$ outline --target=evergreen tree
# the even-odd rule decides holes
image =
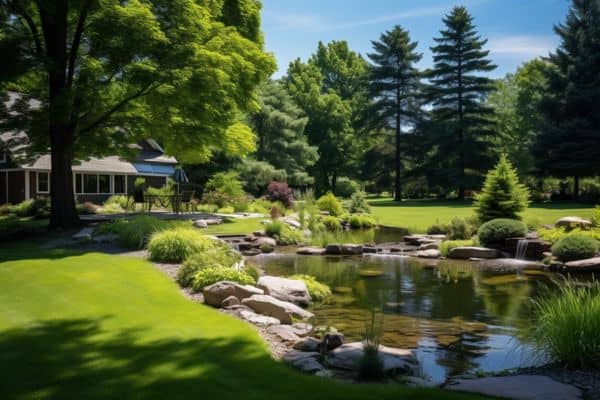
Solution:
[[[482,191],[476,198],[475,205],[477,214],[481,222],[485,222],[497,218],[503,218],[520,219],[519,213],[525,210],[529,203],[529,192],[519,181],[518,174],[506,156],[502,155],[498,163],[495,168],[488,172]]]
[[[369,87],[371,96],[373,100],[372,107],[374,121],[379,128],[386,128],[395,130],[394,143],[395,147],[394,160],[394,169],[395,173],[394,182],[394,199],[399,202],[402,198],[401,183],[401,173],[402,167],[401,150],[403,127],[413,128],[420,108],[418,98],[420,87],[420,73],[414,65],[421,60],[422,55],[414,51],[419,43],[410,41],[409,33],[400,26],[397,26],[381,35],[379,41],[372,41],[374,53],[367,55],[372,62],[369,76],[370,82]]]
[[[487,41],[479,36],[475,29],[472,17],[464,7],[455,7],[443,20],[446,27],[440,32],[441,36],[433,39],[438,43],[432,48],[434,65],[429,74],[431,85],[429,89],[429,98],[433,107],[432,114],[432,127],[429,131],[432,147],[429,169],[434,168],[445,168],[447,184],[455,182],[459,198],[463,199],[468,185],[474,185],[467,178],[467,172],[480,170],[490,164],[490,138],[493,133],[490,120],[491,109],[482,104],[486,95],[494,89],[493,80],[481,75],[482,72],[489,72],[496,68],[488,58],[489,51],[483,49]]]
[[[541,102],[540,110],[544,118],[540,135],[534,148],[538,169],[544,173],[560,177],[575,176],[575,194],[578,195],[579,177],[598,174],[600,167],[600,0],[574,0],[564,24],[554,27],[561,40],[560,47],[548,57],[552,67],[547,70],[548,88]]]

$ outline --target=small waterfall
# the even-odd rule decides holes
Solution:
[[[528,239],[519,239],[517,243],[515,258],[519,260],[525,260],[526,254],[527,249],[529,241]]]

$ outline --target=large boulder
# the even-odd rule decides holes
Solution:
[[[600,271],[600,257],[596,257],[587,259],[580,260],[567,262],[565,265],[568,270],[574,272],[579,272]]]
[[[256,247],[268,246],[273,247],[273,248],[277,246],[277,244],[276,240],[270,237],[259,237],[254,240],[253,245]]]
[[[326,253],[326,249],[317,247],[301,247],[296,250],[296,253],[302,255],[323,255]]]
[[[303,281],[271,276],[263,276],[258,279],[257,286],[264,291],[264,293],[280,300],[294,303],[295,304],[306,307],[310,303],[311,298],[306,285]]]
[[[379,353],[383,360],[384,370],[387,373],[394,371],[405,373],[413,372],[416,368],[417,362],[414,355],[411,350],[394,348],[381,345],[379,347]],[[364,352],[364,347],[362,342],[353,342],[342,345],[329,353],[328,363],[334,368],[348,370],[354,370],[357,364]]]
[[[241,310],[236,313],[240,316],[239,317],[255,325],[260,326],[266,326],[279,325],[280,321],[275,318],[263,315],[260,315],[250,310]]]
[[[341,255],[342,253],[342,246],[339,244],[328,244],[325,249],[325,254],[332,255]]]
[[[248,306],[257,313],[275,318],[284,324],[292,324],[294,319],[308,319],[313,317],[313,314],[292,303],[279,300],[269,295],[254,295],[250,297],[242,300],[242,304]]]
[[[292,347],[295,349],[300,351],[309,352],[319,352],[320,346],[321,346],[321,342],[319,339],[311,337],[307,337],[298,342]]]
[[[280,339],[285,342],[289,342],[296,343],[302,340],[299,336],[295,334],[293,327],[289,325],[273,325],[267,329],[267,332],[276,336]]]
[[[437,249],[428,249],[426,250],[420,250],[416,252],[416,256],[420,258],[424,258],[435,259],[439,258],[441,255],[440,251]]]
[[[545,270],[545,265],[539,262],[533,261],[522,260],[511,258],[497,258],[499,259],[482,260],[476,265],[480,269],[490,273],[501,274],[510,274],[519,272],[525,270]]]
[[[439,243],[441,242],[435,241],[434,242],[426,243],[420,245],[418,249],[419,251],[428,250],[438,250],[439,248]]]
[[[282,358],[283,361],[289,364],[295,368],[304,372],[311,373],[316,373],[324,370],[325,368],[319,362],[320,353],[316,352],[306,352],[293,350],[285,354]]]
[[[567,227],[567,228],[575,226],[587,227],[592,225],[592,222],[588,220],[579,217],[573,216],[569,216],[561,218],[555,222],[555,226],[558,227]]]
[[[247,285],[241,285],[237,283],[229,281],[222,281],[208,286],[203,289],[204,302],[214,307],[221,307],[224,300],[232,296],[236,298],[240,301],[251,296],[264,294],[263,290]]]
[[[498,258],[499,254],[498,250],[494,249],[487,248],[481,247],[455,247],[448,252],[448,258],[457,259],[468,259],[472,258],[485,259],[489,259]]]
[[[363,253],[363,246],[358,244],[342,244],[341,247],[341,254],[344,255],[359,255]]]
[[[193,224],[194,227],[203,229],[208,227],[208,225],[205,220],[199,219],[194,221]]]

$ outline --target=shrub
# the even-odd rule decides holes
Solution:
[[[563,238],[569,236],[573,235],[577,235],[589,237],[600,241],[600,229],[596,228],[590,229],[586,229],[576,228],[569,230],[562,228],[554,228],[550,229],[539,229],[538,234],[541,239],[554,243]]]
[[[525,223],[527,227],[528,231],[535,231],[539,229],[541,227],[542,223],[540,219],[538,218],[532,217],[525,219]]]
[[[244,195],[242,184],[239,179],[239,173],[232,171],[227,172],[221,172],[216,174],[208,180],[206,184],[206,188],[208,191],[212,191],[223,194],[232,198],[237,197]]]
[[[544,353],[549,355],[557,362],[573,368],[600,368],[600,315],[600,283],[596,282],[585,286],[568,281],[561,286],[559,292],[541,297],[534,302],[534,322],[529,336],[535,345]]]
[[[252,285],[256,283],[254,278],[244,271],[231,268],[210,267],[199,270],[194,276],[192,286],[193,290],[197,292],[202,290],[205,287],[221,281],[229,281],[236,282],[243,285]]]
[[[341,202],[330,192],[320,197],[317,201],[317,206],[319,210],[329,212],[333,216],[340,216],[344,213]]]
[[[217,212],[223,214],[231,214],[235,213],[235,210],[233,206],[225,206],[218,209]]]
[[[527,229],[524,223],[520,221],[511,219],[494,219],[483,224],[478,231],[478,237],[482,244],[486,246],[493,246],[504,245],[505,239],[513,237],[522,237],[527,233]]]
[[[30,199],[22,202],[12,207],[12,211],[19,217],[38,217],[36,218],[48,217],[50,213],[50,205],[48,200],[44,199]]]
[[[325,229],[332,232],[334,231],[338,231],[342,230],[342,225],[340,219],[334,216],[324,216],[321,220],[321,222]]]
[[[267,199],[273,202],[279,202],[284,205],[285,208],[291,208],[294,202],[293,193],[289,187],[287,183],[274,181],[269,184],[267,188]]]
[[[3,216],[11,214],[13,212],[12,207],[8,204],[4,204],[0,205],[0,216]]]
[[[269,236],[275,238],[278,243],[282,245],[293,245],[302,243],[304,240],[303,233],[300,231],[291,229],[289,226],[280,221],[275,219],[265,226],[265,233]]]
[[[182,262],[188,257],[195,253],[205,251],[211,248],[213,240],[203,235],[193,228],[183,227],[177,227],[155,233],[152,235],[148,244],[148,254],[150,260],[159,262],[176,263]]]
[[[517,173],[505,155],[503,155],[495,168],[488,172],[482,191],[476,198],[475,205],[477,214],[482,222],[484,222],[499,218],[520,219],[519,213],[526,209],[529,203],[529,193],[527,189],[524,185],[520,184]]]
[[[593,218],[592,219],[594,226],[599,227],[600,227],[600,206],[596,206]]]
[[[276,202],[271,204],[270,212],[271,218],[275,219],[286,215],[286,210],[285,206],[281,203],[280,202]]]
[[[135,209],[135,203],[131,201],[129,201],[128,197],[124,195],[113,195],[106,200],[104,204],[104,207],[111,204],[116,204],[123,210],[129,210],[131,211]]]
[[[275,219],[276,220],[273,220],[265,226],[265,233],[267,236],[274,237],[281,234],[281,233],[284,228],[284,223],[280,221]]]
[[[355,181],[345,177],[340,177],[342,178],[337,179],[335,187],[335,195],[344,198],[348,198],[350,197],[359,190],[359,184]]]
[[[355,214],[350,216],[348,221],[351,229],[370,229],[376,226],[376,222],[375,218],[374,218],[369,215],[361,215]]]
[[[366,199],[366,194],[362,191],[357,191],[352,194],[350,202],[349,209],[350,213],[370,213],[370,207]]]
[[[552,254],[563,262],[565,262],[589,258],[593,258],[598,250],[598,241],[588,236],[574,234],[566,236],[557,241],[552,247]]]
[[[458,247],[464,247],[477,246],[478,242],[472,238],[468,240],[447,240],[442,242],[439,249],[442,256],[447,257],[451,249]]]
[[[475,232],[473,228],[466,220],[461,218],[455,217],[451,221],[448,227],[448,238],[451,240],[464,240],[468,239],[473,236],[474,232]]]
[[[218,208],[219,208],[218,205],[214,204],[200,204],[196,206],[196,210],[200,212],[212,213],[217,212]]]
[[[190,255],[184,262],[177,272],[176,279],[179,284],[183,287],[188,287],[192,284],[195,274],[199,271],[206,268],[229,268],[240,262],[242,258],[240,254],[233,249],[227,244],[218,240],[212,240],[209,246],[203,251]]]
[[[271,211],[272,204],[271,202],[265,199],[254,199],[248,206],[248,207],[247,211],[253,213],[267,214]]]
[[[99,212],[100,210],[102,214],[119,214],[125,212],[125,211],[119,204],[115,203],[108,203],[110,204],[106,204],[100,208],[99,207]]]
[[[10,215],[0,219],[0,241],[12,241],[23,238],[31,238],[31,236],[45,232],[47,228],[46,224],[41,221],[31,220],[21,220],[17,217],[13,215]]]
[[[436,220],[436,223],[427,228],[427,234],[431,235],[436,234],[446,234],[449,232],[450,228],[448,224],[444,224],[439,222],[439,220]]]
[[[109,233],[117,235],[118,241],[122,246],[133,249],[141,249],[145,247],[149,240],[151,235],[157,232],[171,227],[174,224],[153,217],[152,216],[137,216],[131,219],[120,219],[100,225],[97,229],[97,233]]]
[[[313,276],[307,275],[298,274],[289,277],[289,279],[301,280],[306,284],[307,288],[312,299],[314,301],[320,302],[330,297],[332,294],[331,290],[329,286],[318,281]]]
[[[253,265],[246,265],[243,270],[245,272],[249,275],[257,282],[261,274],[259,268]]]

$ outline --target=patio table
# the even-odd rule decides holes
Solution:
[[[170,205],[175,213],[179,214],[181,202],[181,194],[158,195],[152,194],[144,194],[144,202],[147,208],[147,211],[150,212],[153,205],[157,203],[161,206],[166,208]]]

